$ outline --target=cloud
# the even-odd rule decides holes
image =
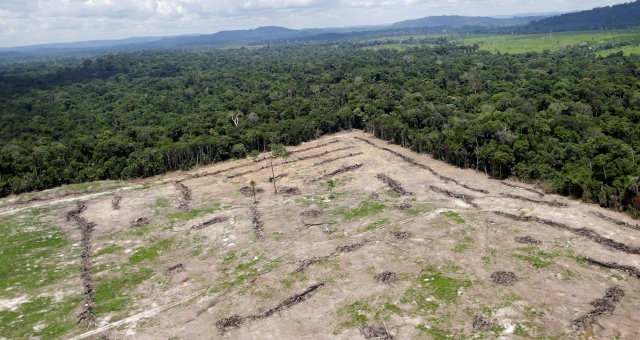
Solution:
[[[104,39],[113,39],[145,35],[174,35],[198,33],[208,33],[228,29],[252,28],[263,25],[280,25],[294,28],[344,26],[390,23],[396,21],[434,15],[452,14],[467,15],[501,15],[528,12],[568,11],[612,4],[612,1],[592,0],[347,0],[0,0],[0,46],[12,46],[53,42]],[[627,0],[614,0],[613,3],[623,3]]]

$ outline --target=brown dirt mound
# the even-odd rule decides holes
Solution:
[[[603,219],[611,223],[628,228],[636,230],[640,230],[640,226],[638,225],[632,224],[619,220],[613,218],[605,215],[599,212],[592,211],[591,213],[595,216]]]
[[[518,243],[532,245],[537,245],[541,243],[542,242],[538,240],[533,238],[532,237],[527,235],[528,236],[523,236],[515,237],[514,240]]]
[[[165,271],[165,275],[167,276],[171,276],[184,271],[185,269],[184,265],[181,263],[170,267]]]
[[[585,237],[608,248],[631,254],[640,255],[640,247],[634,247],[602,236],[593,230],[586,228],[574,228],[562,223],[557,222],[533,216],[521,216],[494,210],[494,214],[518,221],[535,222],[547,225],[558,229],[565,230],[577,235]]]
[[[333,162],[339,160],[357,156],[364,154],[363,152],[358,152],[356,153],[350,153],[346,155],[334,158],[321,161],[313,164],[313,166],[317,166]]]
[[[430,188],[432,191],[446,195],[452,198],[460,199],[461,200],[475,208],[480,208],[477,204],[473,202],[476,198],[476,197],[464,194],[452,192],[447,190],[436,187],[431,185]]]
[[[583,330],[587,329],[603,315],[609,315],[613,313],[617,305],[625,295],[624,290],[618,286],[614,286],[607,289],[603,298],[596,299],[590,303],[595,308],[586,314],[576,319],[572,322],[574,328],[578,330]]]
[[[216,322],[216,327],[223,333],[233,328],[238,328],[245,322],[267,318],[279,312],[289,308],[304,301],[310,297],[316,290],[325,285],[326,283],[322,282],[311,286],[301,293],[292,296],[286,299],[279,304],[269,309],[262,313],[244,316],[236,315],[220,320]]]
[[[261,216],[257,208],[257,205],[253,204],[250,208],[252,217],[252,223],[254,231],[255,234],[257,239],[260,240],[264,239],[264,225],[262,221],[261,220]]]
[[[397,210],[407,210],[412,208],[412,205],[408,203],[402,203],[398,205],[395,205],[393,208]]]
[[[400,184],[400,183],[393,179],[383,174],[377,174],[376,177],[378,179],[390,187],[392,190],[401,195],[411,195],[412,193],[405,190]]]
[[[490,277],[494,282],[495,283],[501,285],[510,286],[514,284],[514,283],[518,281],[518,279],[515,273],[506,271],[498,271],[493,273],[492,273]]]
[[[474,315],[473,323],[472,324],[473,330],[480,331],[489,329],[493,326],[493,322],[492,322],[484,317],[478,314]]]
[[[394,272],[388,271],[386,271],[379,274],[378,274],[374,277],[377,281],[388,284],[393,283],[397,281],[397,274]]]
[[[190,188],[183,184],[182,182],[178,181],[179,182],[175,182],[175,186],[181,197],[180,201],[179,202],[178,209],[185,211],[189,210],[189,207],[191,199],[191,192]]]
[[[397,239],[400,240],[404,240],[408,239],[412,237],[412,235],[410,232],[404,231],[394,231],[390,233]]]
[[[598,266],[604,268],[617,270],[622,271],[635,278],[640,279],[640,269],[632,266],[624,265],[619,264],[614,262],[603,262],[590,258],[586,257],[582,260],[588,264]]]
[[[390,340],[392,340],[393,337],[389,332],[387,328],[383,325],[375,327],[367,325],[360,327],[360,332],[362,336],[366,339]]]
[[[530,188],[516,185],[503,181],[501,181],[501,185],[502,184],[509,187],[523,190],[531,192],[536,194],[541,197],[544,197],[544,193],[538,191]]]
[[[296,187],[280,187],[278,191],[280,194],[287,195],[300,195],[301,193],[301,191]]]
[[[239,189],[240,193],[246,197],[252,197],[252,188],[249,186],[245,186]],[[264,189],[257,187],[255,188],[256,194],[263,193],[264,191]]]
[[[312,182],[316,182],[333,177],[340,174],[351,171],[353,171],[362,167],[363,165],[362,163],[358,163],[356,164],[351,166],[347,166],[336,170],[330,173],[324,175],[320,177],[313,180],[312,181]]]
[[[200,230],[205,228],[211,225],[227,221],[230,218],[225,216],[219,216],[221,217],[216,217],[212,219],[195,225],[190,228],[193,230]]]
[[[508,198],[515,199],[528,202],[539,204],[541,204],[553,207],[561,207],[565,208],[568,207],[568,204],[563,202],[555,201],[550,201],[536,200],[532,199],[522,196],[505,193],[500,193],[501,196]]]
[[[117,195],[113,197],[111,203],[113,209],[115,210],[119,210],[120,208],[120,203],[122,199],[122,197]]]
[[[316,209],[311,209],[309,210],[303,211],[301,214],[301,216],[306,217],[316,218],[322,216],[324,211]]]
[[[136,227],[140,227],[148,225],[150,222],[150,220],[146,217],[139,217],[132,221],[131,220],[130,226],[136,228]]]

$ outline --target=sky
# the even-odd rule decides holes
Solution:
[[[576,11],[627,2],[631,0],[409,0],[98,0],[0,0],[0,47],[20,46],[47,43],[128,38],[140,36],[157,36],[213,33],[221,30],[244,29],[272,25],[294,28],[331,27],[383,24],[435,15],[495,16],[528,13]]]

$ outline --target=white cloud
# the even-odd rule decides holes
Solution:
[[[467,15],[500,15],[531,12],[566,11],[626,2],[627,0],[604,1],[600,0],[0,0],[0,46],[12,46],[39,43],[102,39],[113,39],[144,35],[174,35],[194,33],[212,33],[219,30],[249,28],[265,25],[278,25],[296,28],[379,24],[434,15],[452,14]]]

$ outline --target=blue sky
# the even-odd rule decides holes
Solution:
[[[568,0],[328,0],[324,1],[318,0],[0,0],[0,46],[5,47],[45,43],[125,38],[135,36],[175,35],[201,33],[212,33],[222,30],[252,28],[268,25],[276,25],[294,28],[325,27],[380,24],[434,15],[470,15],[487,16],[539,12],[573,11],[621,3],[630,1]]]

